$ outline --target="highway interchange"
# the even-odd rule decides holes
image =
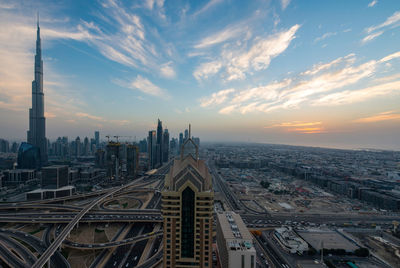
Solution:
[[[17,227],[27,224],[38,224],[44,229],[41,239],[31,234],[21,231],[16,228],[9,229],[5,228],[0,228],[0,259],[7,265],[11,267],[43,267],[47,264],[53,267],[70,267],[69,263],[61,253],[61,248],[70,248],[86,251],[97,250],[97,254],[90,267],[153,267],[162,261],[162,238],[161,192],[163,188],[164,176],[171,166],[171,161],[153,174],[142,177],[128,184],[100,191],[63,198],[34,202],[0,203],[0,223],[14,222]],[[335,214],[307,214],[277,213],[271,214],[264,210],[255,210],[246,206],[224,183],[212,163],[208,163],[214,182],[215,189],[220,192],[231,209],[239,213],[250,229],[263,229],[279,226],[288,220],[305,223],[339,225],[347,222],[351,222],[391,224],[393,220],[399,221],[400,217],[394,215],[380,216],[376,219],[370,215],[356,214],[341,215]],[[104,224],[119,223],[123,225],[109,242],[99,243],[80,243],[72,241],[68,238],[72,230],[80,224]],[[256,239],[256,246],[259,250],[258,258],[264,258],[268,254],[270,263],[277,267],[285,267],[283,262],[264,241]],[[122,196],[129,197],[138,201],[140,209],[111,209],[106,206],[107,202]],[[137,195],[152,193],[152,198],[145,204]],[[78,200],[82,203],[72,203]]]

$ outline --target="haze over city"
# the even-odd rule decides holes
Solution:
[[[90,134],[99,129],[104,134],[145,137],[148,129],[155,128],[156,119],[160,116],[174,137],[190,122],[195,126],[193,131],[205,141],[228,141],[290,144],[342,148],[363,148],[400,149],[400,107],[399,41],[400,11],[397,1],[224,1],[220,0],[200,1],[122,1],[107,0],[99,1],[0,1],[0,59],[0,113],[1,137],[11,139],[24,140],[28,122],[27,111],[30,105],[37,13],[39,12],[42,38],[44,69],[45,115],[47,119],[47,137],[53,140],[62,135],[73,137]]]

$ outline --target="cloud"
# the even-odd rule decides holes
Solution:
[[[290,3],[291,0],[281,0],[281,4],[282,10],[285,10]]]
[[[209,97],[202,98],[200,101],[201,104],[199,105],[202,107],[206,107],[211,105],[215,105],[223,103],[227,98],[229,94],[233,93],[236,90],[232,89],[225,89],[227,90],[222,90],[218,92],[214,93]]]
[[[337,33],[335,32],[328,32],[322,35],[323,36],[317,37],[314,41],[314,42],[318,42],[323,40],[329,37],[337,35]]]
[[[368,4],[368,7],[372,7],[376,5],[378,2],[377,0],[374,0]]]
[[[400,81],[392,81],[398,77],[392,75],[390,79],[381,80],[384,78],[372,79],[378,68],[387,68],[386,65],[389,61],[400,57],[400,53],[396,52],[385,57],[379,60],[371,60],[361,64],[355,65],[355,55],[353,54],[338,58],[327,63],[320,63],[313,66],[309,69],[299,74],[294,74],[280,81],[274,81],[267,84],[242,90],[236,90],[223,98],[217,99],[218,92],[207,98],[203,98],[205,104],[210,103],[221,106],[218,113],[227,114],[238,112],[244,114],[258,112],[266,113],[278,109],[294,109],[300,107],[300,105],[305,104],[316,106],[329,106],[347,104],[358,102],[377,97],[397,93],[400,89]],[[354,90],[346,89],[346,87],[353,86],[363,80],[365,81],[369,79],[375,85],[370,87]],[[219,99],[218,102],[212,100]]]
[[[312,105],[319,106],[323,105],[324,106],[331,106],[342,105],[360,102],[373,98],[382,96],[386,96],[392,94],[400,92],[400,81],[395,81],[374,86],[360,89],[356,90],[348,90],[335,93],[329,94],[317,100],[313,101]]]
[[[322,126],[322,122],[308,122],[298,121],[294,121],[292,122],[286,122],[264,127],[265,128],[280,128],[286,130],[284,131],[293,132],[304,134],[310,134],[321,133],[326,132]]]
[[[389,27],[391,28],[395,28],[400,26],[400,11],[396,11],[395,13],[386,19],[383,23],[366,28],[365,31],[368,35],[362,39],[362,43],[364,43],[370,41],[383,34]],[[379,31],[377,32],[374,31]]]
[[[80,118],[87,118],[92,120],[101,121],[107,121],[103,118],[98,116],[91,115],[87,113],[81,112],[77,112],[79,113],[75,113],[75,117],[76,116]]]
[[[373,26],[366,28],[366,32],[369,33],[370,33],[377,30],[391,26],[400,21],[400,11],[396,11],[396,12],[385,20],[385,22],[381,23],[381,24]]]
[[[388,112],[383,112],[376,115],[371,116],[354,120],[353,122],[360,123],[372,123],[384,121],[393,120],[400,120],[400,114],[393,111],[386,111]]]
[[[222,0],[210,0],[207,4],[193,14],[193,17],[196,17],[204,13],[218,4],[219,4],[224,1]]]
[[[226,41],[236,37],[243,33],[247,31],[248,29],[247,27],[243,27],[236,25],[225,28],[221,31],[202,39],[199,43],[194,46],[196,49],[209,47]]]
[[[128,87],[129,88],[139,90],[144,93],[146,94],[155,96],[163,98],[169,98],[169,96],[165,90],[155,85],[149,80],[145,78],[140,75],[138,75],[135,80],[127,84],[123,83],[122,85],[124,85]]]
[[[160,71],[162,76],[168,78],[174,78],[176,75],[174,68],[172,66],[172,61],[166,63],[162,65],[161,64]]]
[[[210,62],[204,63],[197,67],[193,74],[194,77],[198,80],[206,79],[210,76],[215,74],[219,72],[219,71],[222,67],[222,63],[218,61],[212,61],[214,62]]]
[[[265,38],[258,37],[254,39],[252,44],[248,50],[246,43],[238,48],[228,46],[224,46],[222,50],[221,56],[214,60],[203,64],[196,68],[193,74],[197,80],[206,79],[222,70],[226,71],[222,74],[226,81],[245,79],[247,73],[254,71],[259,71],[267,69],[272,59],[278,56],[286,50],[291,42],[295,37],[296,32],[300,27],[300,25],[296,24],[289,29],[278,32]]]
[[[385,32],[381,31],[378,31],[380,32],[373,33],[368,35],[363,38],[361,42],[364,43],[371,41],[376,38],[383,34]]]

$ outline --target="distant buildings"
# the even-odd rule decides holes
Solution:
[[[158,119],[157,131],[156,150],[156,165],[157,167],[162,165],[163,161],[163,133],[162,122]]]
[[[256,268],[256,251],[253,245],[253,238],[247,228],[240,216],[234,212],[223,212],[221,213],[217,213],[217,244],[220,262],[222,268]]]
[[[212,238],[213,216],[213,200],[214,194],[212,188],[212,178],[204,162],[198,159],[198,149],[192,140],[188,139],[183,146],[180,159],[175,159],[172,168],[165,178],[165,187],[162,193],[162,206],[164,233],[163,241],[163,267],[212,267]],[[192,155],[192,151],[184,152],[187,147],[196,147],[195,155]]]

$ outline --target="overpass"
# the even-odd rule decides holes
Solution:
[[[114,241],[103,243],[86,244],[73,242],[69,240],[64,240],[63,245],[67,247],[84,250],[102,249],[115,247],[118,246],[126,245],[149,239],[153,237],[161,236],[163,235],[163,231],[158,231],[156,232],[143,234],[135,237],[124,239],[125,240]]]
[[[75,226],[85,215],[88,212],[107,198],[129,187],[133,186],[144,179],[142,176],[141,178],[125,185],[117,187],[110,189],[91,202],[80,211],[68,224],[55,239],[46,250],[35,263],[32,267],[35,268],[40,268],[44,266],[46,262],[48,262],[50,258],[59,247]],[[170,166],[171,162],[170,161],[167,165],[160,169],[160,171],[166,169]]]

